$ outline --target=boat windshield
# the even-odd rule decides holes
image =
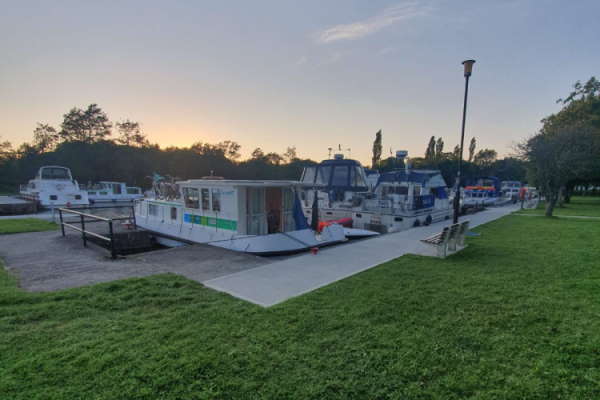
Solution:
[[[41,179],[60,180],[69,180],[71,179],[70,175],[69,170],[65,168],[55,167],[50,167],[48,168],[43,168],[41,171]]]
[[[314,183],[315,177],[316,168],[315,166],[305,167],[304,172],[301,181],[304,183]]]

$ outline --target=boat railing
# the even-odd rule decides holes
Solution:
[[[115,230],[114,221],[130,221],[134,229],[136,228],[135,210],[133,206],[124,206],[118,207],[113,206],[109,207],[95,207],[95,209],[108,208],[131,208],[131,216],[113,217],[104,217],[80,211],[76,209],[68,208],[58,208],[62,236],[66,237],[65,226],[81,233],[83,246],[87,247],[88,238],[91,237],[107,243],[109,249],[111,253],[111,258],[117,259],[117,252],[115,238]],[[106,223],[108,227],[108,235],[103,235],[85,228],[88,223]],[[77,220],[65,222],[66,215],[75,215]],[[78,224],[79,226],[73,225]]]

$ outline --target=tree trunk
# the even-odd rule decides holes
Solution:
[[[558,206],[559,208],[563,208],[564,207],[565,199],[565,187],[563,186],[561,186],[559,190],[557,198],[558,202]]]
[[[545,214],[546,217],[552,217],[554,208],[555,208],[558,197],[557,194],[553,193],[549,193],[546,197],[546,201]]]

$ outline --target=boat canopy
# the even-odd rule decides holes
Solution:
[[[40,168],[37,178],[47,180],[72,180],[71,172],[68,168],[59,166],[45,166]]]
[[[384,182],[391,183],[408,183],[408,182],[420,184],[424,186],[426,185],[432,188],[443,187],[441,188],[446,188],[446,184],[440,172],[435,170],[409,170],[408,173],[403,169],[382,173],[378,178],[377,185]]]
[[[302,175],[301,182],[307,185],[314,185],[322,187],[328,190],[362,192],[368,191],[365,173],[364,169],[358,161],[347,159],[335,159],[331,160],[324,160],[318,165],[306,167]]]

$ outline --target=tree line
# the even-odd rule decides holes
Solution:
[[[586,83],[576,82],[571,93],[564,99],[558,99],[557,103],[562,105],[562,110],[543,119],[541,129],[519,145],[520,153],[523,160],[527,161],[529,179],[538,187],[546,199],[546,216],[552,216],[555,207],[569,201],[571,194],[576,186],[600,186],[600,82],[593,76]]]
[[[463,186],[479,177],[494,176],[502,180],[512,180],[525,181],[527,172],[525,161],[516,156],[499,159],[496,150],[485,148],[477,151],[477,141],[474,136],[469,143],[467,158],[463,157],[461,170]],[[460,156],[460,148],[457,144],[450,153],[445,150],[445,144],[442,137],[431,136],[424,153],[424,157],[410,157],[411,168],[439,170],[449,186],[453,185],[456,178],[458,166],[457,162]],[[382,132],[378,130],[373,144],[372,169],[383,171],[388,171],[399,168],[403,168],[404,164],[393,155],[391,148],[389,157],[382,159]]]
[[[104,111],[96,103],[84,108],[73,108],[63,115],[63,120],[58,129],[46,123],[38,123],[33,132],[32,141],[24,143],[14,150],[9,142],[0,142],[0,192],[15,192],[19,184],[31,179],[42,165],[63,165],[71,168],[75,177],[82,183],[106,180],[124,181],[132,185],[147,187],[151,184],[150,176],[155,172],[178,179],[186,179],[214,175],[234,179],[299,179],[305,165],[314,165],[315,161],[298,157],[295,147],[288,147],[284,153],[265,152],[260,148],[254,149],[248,159],[240,161],[240,144],[227,140],[216,143],[197,142],[188,147],[161,147],[150,142],[138,122],[127,120],[112,123]],[[463,176],[466,181],[481,176],[496,176],[502,180],[526,180],[525,160],[513,157],[498,159],[496,151],[488,148],[477,151],[477,140],[472,137],[468,149],[468,155],[463,164]],[[459,149],[456,145],[452,151],[446,152],[443,138],[431,136],[423,157],[410,157],[412,168],[439,169],[448,184],[453,185],[456,174]],[[372,167],[383,172],[403,167],[393,154],[383,159],[382,130],[376,133],[373,149]]]
[[[214,144],[199,141],[188,147],[171,147],[161,148],[156,144],[151,144],[138,122],[128,120],[112,123],[104,111],[96,104],[91,104],[86,109],[74,108],[65,114],[59,128],[39,122],[33,132],[32,141],[24,143],[15,149],[8,141],[0,141],[0,192],[16,192],[20,184],[32,178],[40,167],[46,165],[57,165],[68,166],[80,183],[94,182],[102,180],[124,181],[132,185],[147,187],[151,185],[150,177],[155,172],[178,179],[187,179],[213,175],[234,179],[299,179],[304,166],[314,164],[314,161],[299,159],[295,147],[288,147],[284,153],[266,152],[257,147],[248,159],[240,161],[240,144],[227,140]]]

